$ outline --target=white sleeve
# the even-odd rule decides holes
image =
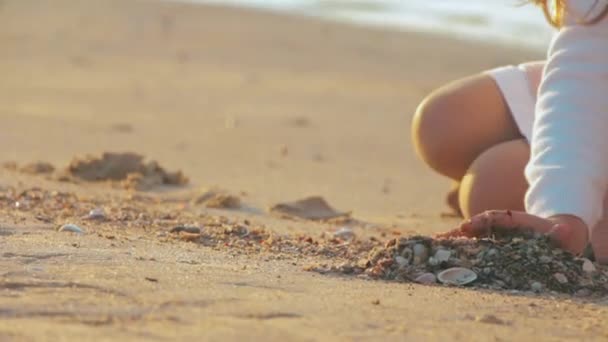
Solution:
[[[592,26],[579,25],[566,17],[568,21],[555,37],[548,54],[548,59],[539,91],[531,145],[531,159],[526,169],[526,177],[530,186],[526,198],[526,210],[530,213],[543,217],[562,214],[578,216],[591,228],[601,219],[603,212],[603,201],[608,185],[608,18]],[[582,9],[576,9],[586,0],[569,0],[576,13],[587,13]]]

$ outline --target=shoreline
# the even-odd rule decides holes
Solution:
[[[422,34],[438,35],[447,38],[483,44],[487,43],[516,48],[524,48],[543,53],[548,47],[551,38],[548,32],[543,32],[544,38],[539,37],[530,42],[525,42],[516,37],[515,32],[507,33],[498,33],[495,28],[483,27],[458,27],[458,20],[468,20],[454,15],[451,22],[428,22],[418,21],[409,23],[387,15],[385,18],[377,17],[363,13],[342,14],[338,13],[328,13],[298,8],[286,8],[274,5],[258,5],[247,3],[242,3],[238,1],[225,3],[215,0],[160,0],[169,2],[208,6],[221,6],[229,8],[250,10],[282,15],[305,17],[371,29],[384,29],[399,32],[406,32]],[[536,32],[540,27],[534,27],[529,23],[521,24]],[[440,29],[436,27],[445,23],[446,28]],[[452,31],[447,27],[457,28]],[[478,31],[487,31],[484,34]],[[476,18],[473,14],[471,19]],[[476,19],[482,21],[481,17]]]

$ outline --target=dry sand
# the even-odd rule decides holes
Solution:
[[[321,253],[278,253],[255,246],[245,246],[168,233],[176,225],[194,225],[204,228],[225,224],[228,235],[244,233],[239,227],[248,224],[274,234],[317,238],[342,224],[284,220],[267,214],[266,207],[314,195],[323,196],[336,210],[352,212],[355,234],[382,240],[396,234],[431,234],[451,227],[457,221],[440,217],[447,182],[430,173],[416,159],[409,145],[409,122],[416,103],[430,90],[449,80],[495,66],[539,58],[541,53],[461,41],[433,35],[366,29],[308,19],[218,7],[169,4],[152,1],[0,0],[0,100],[2,161],[30,162],[42,159],[61,169],[74,157],[105,152],[135,152],[157,161],[170,170],[182,170],[192,183],[185,188],[136,194],[102,184],[59,182],[52,177],[0,169],[0,340],[180,340],[191,339],[344,340],[606,340],[608,333],[603,321],[608,309],[602,300],[587,302],[567,297],[514,295],[509,293],[390,283],[316,274],[302,271],[310,263],[331,259]],[[200,187],[218,187],[241,198],[241,209],[209,209],[195,203]],[[80,216],[100,205],[108,212],[108,221],[83,220]],[[84,227],[86,234],[58,233],[54,228],[68,221]],[[33,199],[16,206],[11,197],[26,189]]]

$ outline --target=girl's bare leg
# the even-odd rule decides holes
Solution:
[[[493,146],[506,141],[522,138],[500,90],[492,77],[484,74],[480,74],[454,82],[436,91],[426,98],[418,108],[413,120],[412,131],[413,142],[417,153],[429,166],[439,173],[459,183],[475,159],[483,152]]]
[[[518,139],[498,144],[486,150],[473,162],[462,179],[459,194],[459,202],[464,218],[467,219],[489,210],[500,208],[515,211],[525,211],[524,199],[528,186],[523,172],[529,158],[530,150],[527,141],[523,139]]]

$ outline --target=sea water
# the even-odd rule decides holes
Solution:
[[[466,39],[487,40],[507,44],[524,45],[539,48],[546,48],[553,32],[546,22],[540,10],[522,0],[176,0],[190,2],[209,3],[233,6],[252,7],[275,11],[319,17],[358,24],[388,27],[412,31],[438,32]]]

